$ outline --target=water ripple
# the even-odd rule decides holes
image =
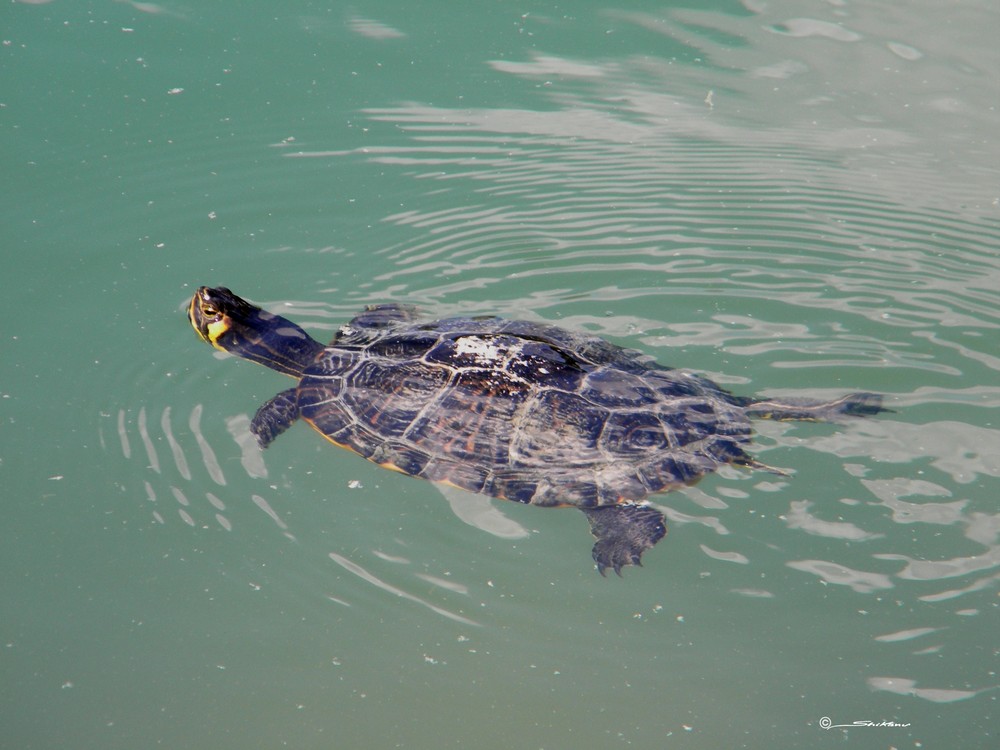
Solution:
[[[329,552],[329,558],[346,570],[378,588],[388,592],[400,598],[417,603],[444,617],[463,624],[476,626],[480,624],[475,621],[441,607],[382,580],[358,564],[338,553]],[[458,590],[462,593],[466,592],[457,588],[455,584],[447,581],[449,590]],[[440,585],[442,579],[432,579],[435,584]],[[423,580],[429,580],[427,576],[418,574]]]
[[[770,338],[751,346],[736,344],[738,331],[720,324],[715,343],[744,356],[768,355],[771,367],[905,367],[945,376],[962,374],[927,351],[926,342],[960,351],[969,360],[995,369],[994,358],[970,334],[1000,329],[1000,261],[993,251],[1000,239],[996,221],[953,213],[936,204],[908,205],[880,185],[844,184],[850,165],[831,144],[790,147],[777,136],[716,127],[694,135],[684,123],[706,122],[706,112],[689,108],[680,115],[660,99],[634,94],[625,106],[597,113],[569,95],[561,98],[555,111],[449,109],[414,105],[368,111],[373,120],[390,122],[412,135],[411,142],[349,152],[407,172],[414,178],[469,185],[474,202],[400,211],[383,220],[414,231],[414,239],[379,250],[385,266],[353,293],[365,302],[407,296],[446,312],[451,298],[465,298],[464,311],[490,313],[563,307],[583,289],[590,304],[696,300],[709,295],[735,308],[742,298],[800,308],[808,322],[795,337],[764,331]],[[839,323],[840,331],[816,333],[816,315],[807,311],[822,311]],[[694,323],[659,324],[670,333],[651,340],[662,345]],[[299,152],[294,157],[341,158],[348,152]],[[546,288],[525,304],[523,284]],[[660,116],[667,108],[674,114],[667,128]],[[608,333],[607,323],[595,322],[597,332]],[[775,357],[778,352],[795,353],[789,361]],[[853,317],[869,321],[874,327],[852,322]],[[947,330],[959,329],[962,342]]]

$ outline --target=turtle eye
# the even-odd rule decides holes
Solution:
[[[203,315],[210,317],[215,317],[219,315],[219,310],[215,306],[207,302],[203,302],[201,307]]]

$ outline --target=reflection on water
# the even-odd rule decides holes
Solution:
[[[983,691],[925,688],[917,688],[915,680],[895,677],[872,677],[868,679],[868,684],[874,689],[905,695],[910,695],[937,703],[948,703],[971,698]],[[991,690],[996,688],[987,688]]]
[[[967,499],[950,502],[908,502],[901,497],[947,497],[950,493],[941,485],[926,481],[900,477],[892,479],[860,479],[860,483],[877,498],[868,505],[881,505],[890,512],[880,520],[905,525],[917,523],[961,527],[969,540],[987,548],[980,554],[943,559],[916,559],[900,553],[872,550],[871,559],[903,562],[893,573],[859,570],[831,560],[787,560],[787,567],[817,576],[826,584],[844,585],[861,594],[895,587],[902,581],[937,581],[988,571],[1000,566],[1000,515],[969,510]],[[172,514],[189,526],[206,528],[209,519],[228,532],[234,528],[225,503],[216,493],[198,490],[182,442],[173,432],[171,407],[163,408],[158,423],[172,460],[169,471],[162,467],[155,445],[160,437],[150,432],[146,406],[139,409],[133,426],[124,408],[118,411],[116,426],[123,458],[132,458],[130,430],[136,430],[146,451],[147,469],[158,477],[141,480],[152,519],[164,525]],[[887,533],[871,531],[846,520],[830,520],[808,500],[792,500],[781,518],[788,529],[830,539],[863,542],[886,538]],[[458,517],[497,537],[517,539],[529,534],[524,527],[502,514],[485,499],[442,489]],[[225,421],[239,451],[241,464],[251,480],[267,478],[261,452],[253,444],[245,414]],[[207,476],[220,487],[227,484],[215,450],[200,429],[203,405],[195,404],[186,422]],[[732,486],[721,485],[711,495],[702,488],[686,489],[687,498],[705,509],[726,510],[734,499],[746,501],[748,494]],[[676,529],[692,523],[707,527],[723,538],[731,534],[717,514],[690,514],[668,505],[658,505]],[[438,612],[445,611],[387,583],[342,555],[328,552],[328,556],[351,573],[395,595],[413,599]],[[923,601],[938,601],[997,585],[1000,573],[976,579],[969,586],[921,595]],[[263,495],[252,492],[250,499],[290,541],[297,541],[288,524]],[[752,559],[742,551],[719,549],[701,543],[700,550],[712,560],[748,565]],[[469,593],[465,584],[418,573],[419,578],[451,591]],[[810,448],[842,455],[828,445],[833,437],[812,437]],[[789,487],[787,482],[757,484],[757,491],[781,492]],[[408,565],[408,559],[376,551],[375,556],[387,562]],[[771,592],[741,588],[736,592],[751,596],[772,596]],[[166,490],[177,504],[170,510],[161,501]],[[721,472],[738,481],[747,477],[731,469]],[[189,485],[172,484],[168,476],[174,472]],[[864,447],[853,446],[847,455],[854,456],[864,452]],[[165,490],[156,490],[167,477]]]
[[[884,464],[898,463],[908,464],[916,460],[928,460],[931,466],[949,476],[957,484],[969,484],[981,477],[1000,477],[1000,463],[997,459],[1000,453],[1000,430],[947,420],[922,424],[907,424],[898,419],[881,424],[867,423],[851,431],[849,435],[832,435],[817,439],[812,445],[815,449],[844,457],[869,456]],[[890,481],[908,481],[904,478]]]
[[[816,575],[825,583],[831,584],[844,585],[859,593],[870,593],[877,590],[893,588],[890,576],[873,572],[856,570],[835,562],[820,560],[796,560],[786,563],[791,568]]]
[[[201,455],[203,464],[212,480],[219,485],[225,485],[226,481],[219,463],[213,450],[200,429],[200,422],[203,410],[202,405],[197,403],[191,412],[188,427],[195,439]],[[209,493],[210,501],[213,496]]]
[[[261,510],[274,522],[276,526],[284,532],[284,535],[292,541],[296,541],[295,536],[288,531],[288,526],[274,510],[264,498],[254,493],[251,497],[254,504]]]
[[[472,181],[481,203],[427,212],[412,209],[384,220],[423,230],[423,240],[381,251],[391,264],[373,280],[386,289],[406,289],[412,277],[439,276],[443,282],[436,288],[421,284],[419,295],[436,298],[454,295],[462,278],[470,291],[499,285],[504,280],[546,276],[551,284],[579,287],[583,278],[646,276],[655,286],[606,286],[588,290],[593,302],[607,302],[665,293],[681,294],[710,285],[729,298],[769,298],[778,293],[786,304],[867,317],[883,326],[913,328],[932,324],[996,329],[995,292],[1000,266],[991,250],[992,224],[892,202],[880,193],[843,198],[842,188],[826,178],[846,171],[844,165],[808,149],[792,159],[780,151],[746,142],[746,133],[717,134],[705,132],[698,140],[681,142],[672,124],[626,125],[610,117],[582,131],[568,104],[556,112],[502,112],[413,107],[369,113],[376,120],[387,120],[412,133],[413,144],[382,149],[366,147],[363,152],[373,163],[403,167],[415,177],[445,182]],[[881,342],[845,333],[837,338],[847,353],[865,345],[882,350]],[[337,158],[337,153],[300,151],[286,156]],[[511,182],[520,185],[516,203],[501,190]],[[623,130],[642,130],[621,142]],[[940,251],[942,242],[953,245],[945,256]]]
[[[234,527],[225,502],[214,493],[198,491],[181,440],[173,434],[172,411],[169,406],[162,410],[159,424],[162,437],[166,440],[173,462],[169,469],[162,468],[155,446],[161,436],[150,432],[146,407],[140,407],[134,427],[146,449],[149,470],[159,476],[142,481],[151,517],[157,524],[165,525],[174,512],[186,526],[205,529],[211,526],[204,520],[210,517],[225,531],[232,532]],[[482,505],[485,499],[443,488],[456,514],[465,521],[498,537],[521,538],[527,535],[527,531],[489,505]],[[329,552],[328,558],[368,583],[395,596],[417,603],[444,617],[464,624],[475,625],[479,623],[387,582],[341,553]],[[244,414],[225,419],[226,428],[240,452],[240,462],[250,480],[267,479],[262,453],[249,430],[249,418]],[[198,403],[192,408],[187,425],[200,453],[205,473],[219,486],[227,484],[214,449],[200,428],[203,405]],[[298,541],[289,524],[264,496],[252,492],[250,500],[290,542]],[[168,483],[166,487],[176,504],[170,512],[163,504],[156,488],[173,471],[191,485],[185,485],[192,495],[203,494],[207,505],[199,499],[191,499],[182,487]],[[469,587],[461,582],[415,571],[415,577],[442,590],[463,595],[469,595]],[[116,424],[123,458],[131,458],[130,422],[126,410],[120,408]],[[397,566],[411,564],[408,559],[373,550],[375,558]],[[351,603],[326,593],[326,598],[346,606]],[[229,500],[238,506],[239,500]]]
[[[876,538],[881,535],[866,531],[851,522],[837,522],[825,520],[809,512],[810,507],[815,505],[809,501],[792,501],[789,512],[784,515],[785,524],[791,529],[800,529],[809,534],[830,538],[858,541]]]
[[[226,419],[226,429],[239,448],[241,453],[240,460],[242,467],[250,478],[267,478],[267,471],[262,454],[250,429],[250,418],[244,414],[240,414]]]
[[[328,555],[330,559],[345,569],[378,588],[404,599],[421,604],[437,614],[460,623],[470,625],[479,625],[476,622],[458,614],[449,611],[401,589],[380,579],[361,566],[338,553],[330,552]],[[416,575],[423,580],[450,591],[467,594],[468,590],[464,585],[458,584],[422,574]]]
[[[226,486],[226,480],[216,455],[199,427],[203,408],[200,403],[192,408],[188,422],[188,427],[202,460],[202,465],[208,477],[218,485]],[[162,410],[159,424],[161,433],[168,445],[175,470],[180,479],[191,482],[193,477],[184,448],[173,432],[171,409],[168,405]],[[157,436],[150,432],[146,407],[139,407],[134,427],[144,447],[149,470],[158,475],[163,475],[158,451],[155,446]],[[175,509],[181,520],[192,527],[198,524],[192,513],[199,513],[181,487],[170,484],[168,489],[180,507]],[[124,458],[130,459],[132,455],[129,418],[126,409],[119,409],[116,424],[120,447]],[[197,492],[203,494],[209,506],[218,512],[214,514],[214,520],[227,531],[232,530],[231,521],[221,513],[226,510],[224,502],[211,492]],[[151,515],[159,523],[167,523],[158,503],[159,497],[150,479],[143,479],[147,503],[153,504]],[[206,508],[201,511],[207,513],[211,512]]]
[[[860,478],[860,484],[870,490],[880,504],[890,512],[882,519],[905,525],[917,523],[963,527],[966,537],[988,548],[981,554],[936,560],[916,559],[900,553],[872,550],[871,559],[905,563],[893,573],[861,570],[828,559],[786,560],[787,567],[817,576],[826,584],[844,585],[861,594],[891,588],[903,581],[936,581],[988,571],[1000,565],[1000,515],[968,510],[968,500],[916,503],[900,499],[904,497],[949,495],[943,486],[925,480]],[[215,492],[198,489],[183,445],[190,435],[206,476],[219,487],[228,485],[215,449],[200,429],[203,406],[196,403],[186,421],[189,432],[180,437],[174,434],[172,408],[163,408],[157,421],[161,434],[151,433],[146,406],[139,409],[133,425],[125,409],[118,411],[116,425],[121,453],[127,460],[133,456],[131,431],[138,432],[151,476],[141,480],[151,517],[159,524],[166,524],[172,514],[190,527],[206,528],[213,522],[226,531],[233,531],[234,524],[225,501]],[[870,543],[887,535],[863,528],[850,521],[830,519],[810,501],[792,500],[782,518],[788,529],[831,539]],[[456,513],[465,521],[499,537],[524,538],[526,530],[488,504],[480,506],[481,499],[463,495],[448,498]],[[252,444],[245,415],[226,420],[226,429],[232,436],[242,465],[251,481],[267,477],[261,452]],[[685,491],[688,498],[706,510],[725,511],[732,502],[746,502],[748,494],[724,483],[711,494],[701,487]],[[717,513],[686,513],[672,506],[659,506],[676,529],[692,523],[704,526],[724,538],[731,534]],[[384,581],[358,564],[337,553],[328,553],[329,558],[364,580],[394,594],[417,601],[439,613],[447,611]],[[296,541],[296,533],[261,493],[253,492],[249,499],[290,541]],[[748,566],[752,558],[746,552],[700,544],[701,552],[709,559]],[[995,585],[1000,575],[994,574],[973,582],[965,589],[923,594],[924,601],[934,601]],[[418,572],[418,578],[455,592],[468,593],[467,585]],[[782,493],[789,485],[788,481],[758,483],[757,490]],[[156,446],[164,439],[172,462],[162,466]],[[742,587],[733,591],[749,596],[773,596],[773,592]],[[830,437],[812,437],[812,448],[837,453],[825,445]],[[399,564],[409,564],[405,558],[374,552],[377,558]],[[735,471],[723,471],[732,480],[741,481],[747,477]],[[174,502],[164,506],[164,496],[172,498]],[[233,454],[229,447],[222,454]],[[464,619],[448,612],[449,617]]]
[[[941,560],[920,560],[897,554],[884,554],[874,555],[877,559],[896,560],[904,561],[906,565],[895,574],[901,579],[905,579],[922,581],[946,579],[992,569],[1000,566],[1000,546],[994,545],[987,551],[979,555]]]
[[[460,519],[469,525],[487,532],[499,538],[515,539],[526,538],[530,532],[521,525],[498,510],[491,498],[466,492],[448,485],[439,485],[438,489],[448,502],[453,513]]]

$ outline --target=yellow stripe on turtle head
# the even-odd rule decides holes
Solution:
[[[188,313],[188,318],[189,322],[200,338],[208,343],[210,343],[199,325],[200,316],[199,303],[199,295],[196,293],[192,298],[189,304]]]
[[[223,316],[220,320],[210,323],[206,327],[206,331],[205,340],[216,348],[224,351],[228,351],[218,343],[218,339],[231,329],[231,322],[228,316]]]
[[[215,347],[224,350],[217,340],[231,328],[231,321],[227,315],[220,315],[218,320],[208,322],[209,316],[203,306],[204,302],[203,297],[204,287],[193,296],[189,305],[188,314],[189,321],[196,332],[201,339]],[[212,315],[218,315],[217,311],[213,310]]]

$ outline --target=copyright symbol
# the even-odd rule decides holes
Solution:
[[[819,719],[819,726],[824,729],[830,729],[832,725],[832,722],[830,718],[825,716]]]

